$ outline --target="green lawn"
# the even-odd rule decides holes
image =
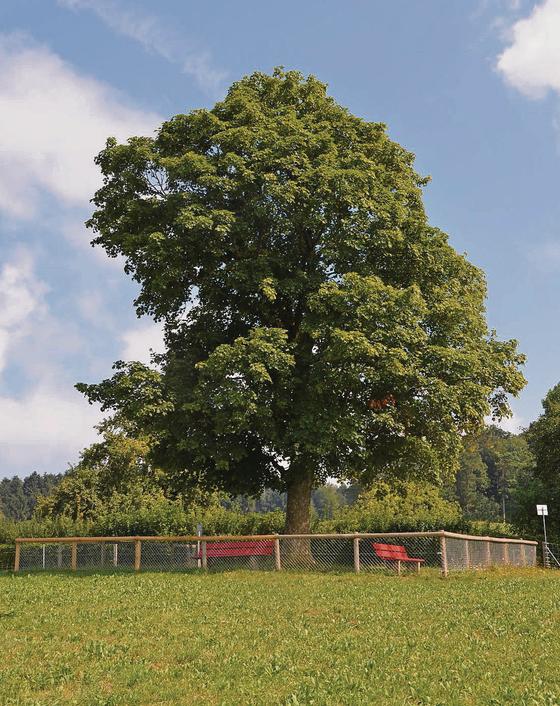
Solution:
[[[6,705],[213,704],[497,704],[560,704],[560,573],[522,570],[453,576],[447,580],[428,574],[418,577],[253,573],[243,572],[216,574],[26,575],[0,577],[0,703]]]

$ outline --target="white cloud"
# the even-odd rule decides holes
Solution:
[[[97,433],[93,426],[101,420],[98,408],[89,405],[81,395],[70,388],[68,393],[62,393],[57,389],[44,384],[19,399],[0,395],[0,476],[16,474],[26,475],[34,470],[41,472],[61,472],[67,469],[68,462],[77,460],[79,452],[82,448],[95,440]]]
[[[184,36],[163,25],[157,17],[145,13],[137,7],[130,8],[115,0],[58,0],[58,5],[74,10],[87,10],[95,13],[112,31],[137,41],[147,50],[162,57],[171,63],[178,64],[184,73],[193,77],[202,89],[212,94],[220,93],[227,73],[212,66],[211,58],[207,51],[196,51],[191,47],[189,48]]]
[[[507,82],[529,97],[534,98],[542,98],[550,91],[560,93],[560,0],[545,0],[540,4],[534,7],[530,15],[514,23],[510,30],[510,44],[497,59],[497,68]]]
[[[103,148],[107,136],[113,136],[122,141],[132,135],[149,134],[162,119],[155,114],[129,106],[123,96],[105,84],[80,74],[46,47],[35,44],[25,37],[0,35],[0,152],[2,156],[2,169],[0,173],[0,208],[12,216],[23,218],[33,217],[42,192],[50,193],[69,206],[87,204],[100,182],[99,171],[92,158]]]
[[[31,316],[43,307],[42,299],[47,287],[35,277],[32,258],[29,252],[24,249],[20,249],[9,262],[5,262],[0,269],[0,373],[5,369],[9,352],[24,334]]]
[[[59,358],[83,348],[83,343],[71,326],[53,316],[44,297],[49,288],[36,276],[34,259],[28,250],[21,248],[2,264],[0,271],[0,373],[5,372],[7,364],[15,362],[24,378],[21,382],[28,383],[28,390],[15,395],[0,391],[0,476],[16,473],[28,473],[34,470],[47,471],[64,470],[69,460],[76,459],[79,451],[96,436],[93,426],[100,420],[99,410],[88,405],[64,377],[64,361]]]
[[[150,363],[150,349],[155,353],[161,353],[165,351],[163,335],[163,327],[150,321],[139,326],[124,332],[121,336],[122,344],[123,342],[122,359],[129,361],[139,361],[147,364]]]

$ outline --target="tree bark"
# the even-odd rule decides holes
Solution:
[[[285,530],[285,534],[310,534],[310,526],[311,500],[313,485],[313,473],[309,467],[303,467],[299,463],[297,468],[291,468],[292,477],[287,486],[287,500]],[[314,563],[310,541],[307,537],[290,540],[286,540],[286,551],[292,562],[305,564]]]

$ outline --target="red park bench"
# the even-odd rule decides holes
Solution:
[[[272,556],[274,552],[274,543],[270,540],[249,540],[245,541],[232,541],[206,542],[206,558],[212,558],[245,557]],[[202,549],[200,549],[195,556],[196,559],[202,559]]]
[[[371,543],[376,557],[392,565],[396,565],[397,573],[401,574],[401,563],[409,564],[412,563],[416,564],[416,571],[419,572],[420,566],[425,560],[422,558],[414,558],[409,556],[405,547],[401,545],[375,543]]]

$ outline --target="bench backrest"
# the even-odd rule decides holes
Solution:
[[[272,540],[252,540],[250,541],[234,541],[212,542],[207,542],[206,547],[206,553],[207,557],[226,557],[249,556],[272,556],[274,549]]]
[[[375,553],[379,558],[396,560],[409,558],[405,547],[401,545],[388,544],[376,543],[372,543],[373,548]]]

